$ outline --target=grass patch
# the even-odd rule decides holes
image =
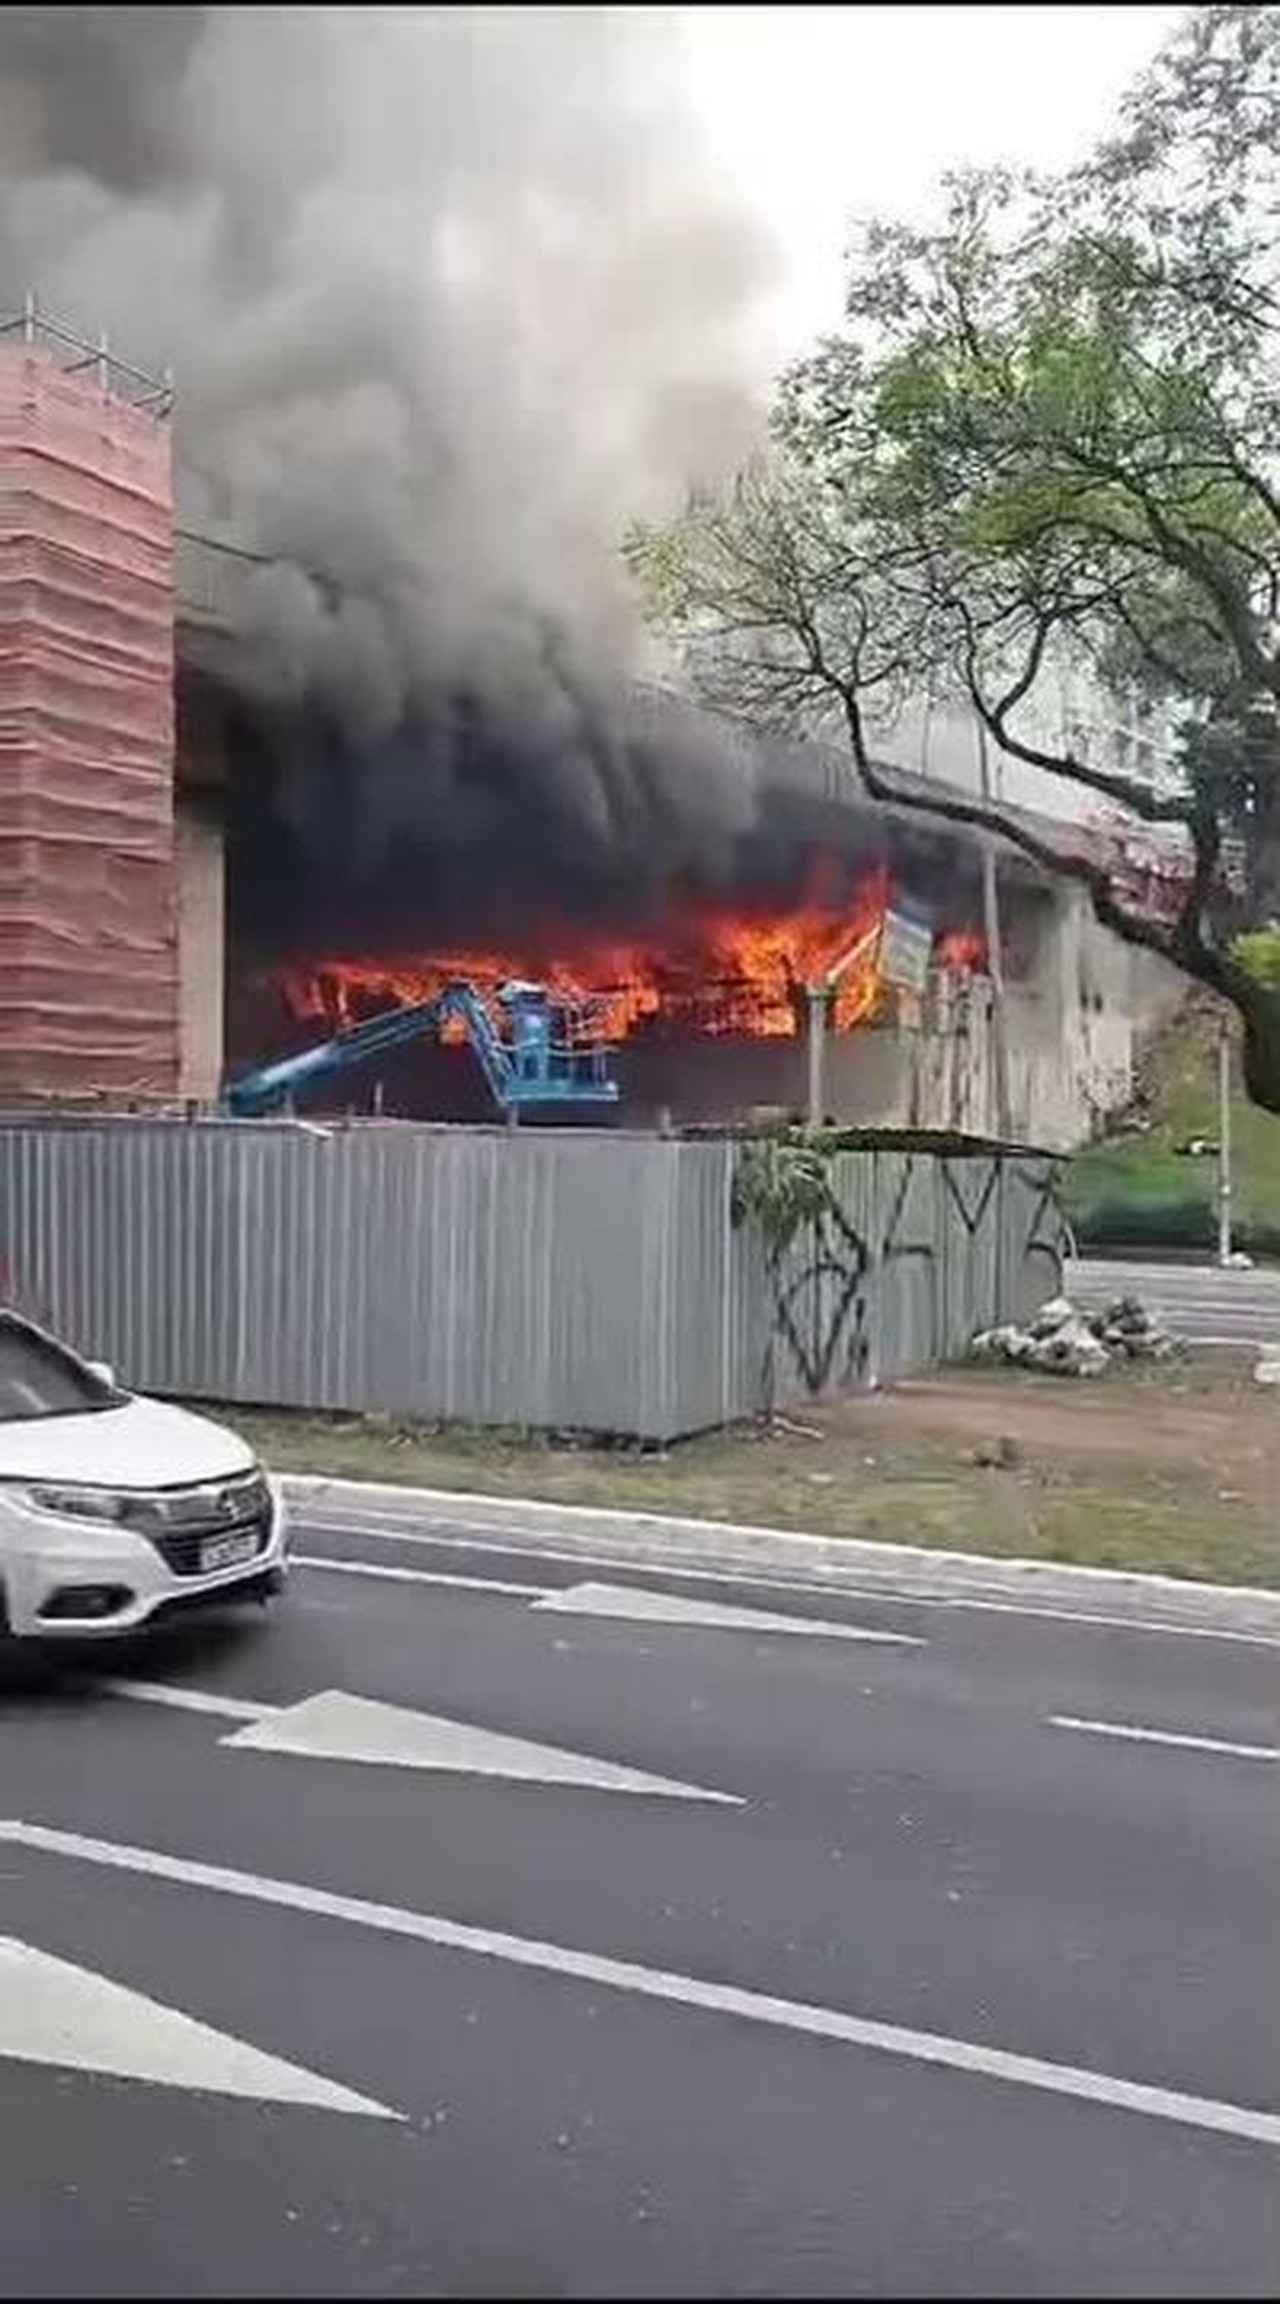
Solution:
[[[711,1519],[989,1554],[1158,1572],[1186,1578],[1280,1587],[1280,1532],[1273,1500],[1280,1477],[1280,1400],[1252,1384],[1247,1368],[1220,1357],[1120,1372],[1089,1385],[1010,1373],[964,1372],[802,1411],[804,1431],[740,1431],[694,1440],[661,1456],[356,1419],[241,1411],[224,1412],[274,1468]],[[972,1460],[998,1443],[1012,1461],[994,1469]]]
[[[1216,1145],[1219,1123],[1217,1077],[1217,1018],[1203,1004],[1192,999],[1176,1021],[1154,1037],[1140,1064],[1134,1119],[1142,1124],[1082,1150],[1072,1162],[1065,1179],[1065,1204],[1082,1246],[1209,1248],[1217,1242],[1217,1161],[1213,1154],[1192,1155],[1186,1148],[1197,1140]],[[1231,1102],[1233,1226],[1238,1246],[1258,1255],[1280,1256],[1280,1119],[1259,1110],[1244,1094],[1238,1080]]]

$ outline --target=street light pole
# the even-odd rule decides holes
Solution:
[[[1009,1072],[997,855],[991,835],[985,832],[982,847],[982,879],[988,979],[990,989],[992,1061],[996,1133],[998,1141],[1008,1142],[1010,1129]],[[991,767],[986,730],[980,716],[976,720],[981,797],[989,808],[993,798]]]
[[[1225,1016],[1220,1023],[1218,1046],[1218,1265],[1225,1268],[1230,1266],[1233,1254],[1231,1113],[1232,1055],[1230,1027]]]

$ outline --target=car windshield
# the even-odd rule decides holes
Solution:
[[[0,1423],[96,1412],[121,1404],[120,1395],[70,1354],[48,1340],[24,1328],[0,1323]]]

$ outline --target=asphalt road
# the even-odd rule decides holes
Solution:
[[[1188,1342],[1245,1348],[1268,1342],[1280,1342],[1280,1273],[1272,1269],[1224,1270],[1212,1263],[1084,1260],[1068,1267],[1065,1279],[1068,1294],[1088,1311],[1126,1294],[1136,1295],[1172,1334]]]
[[[0,2233],[0,2292],[17,2295],[1274,2295],[1280,2266],[1276,1650],[1261,1640],[849,1592],[593,1565],[546,1535],[515,1544],[383,1506],[348,1515],[317,1504],[288,1597],[271,1620],[207,1625],[90,1671],[12,1680],[0,1700]]]

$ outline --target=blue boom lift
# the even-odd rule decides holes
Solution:
[[[451,1018],[461,1019],[495,1102],[513,1120],[523,1108],[616,1104],[620,1090],[608,1067],[609,1051],[594,1033],[594,1013],[590,1005],[554,996],[539,983],[510,982],[496,996],[509,1021],[507,1033],[499,1032],[483,999],[469,981],[454,981],[431,1000],[404,1006],[344,1029],[321,1043],[228,1082],[221,1108],[232,1117],[258,1117],[289,1108],[300,1089],[437,1032]]]

